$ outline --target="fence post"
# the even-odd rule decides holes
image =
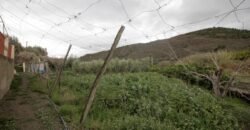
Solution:
[[[112,57],[113,54],[115,49],[119,42],[123,32],[125,28],[126,27],[122,26],[121,27],[118,32],[116,36],[112,46],[106,58],[105,59],[104,63],[101,68],[96,77],[92,85],[87,102],[83,110],[80,121],[80,128],[82,125],[83,129],[85,127],[83,126],[87,118],[87,116],[88,114],[95,97],[97,88],[97,86],[102,76],[106,70],[107,65]]]
[[[62,66],[61,66],[57,76],[53,85],[54,86],[51,86],[49,93],[49,97],[51,97],[52,92],[55,87],[56,87],[58,81],[59,83],[60,81],[62,72],[67,59],[69,53],[71,49],[72,45],[70,44],[68,48],[67,52],[64,58],[64,60]]]
[[[24,61],[22,65],[23,65],[23,72],[26,72],[26,70],[25,66],[26,68],[25,63]]]

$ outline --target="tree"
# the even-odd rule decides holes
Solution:
[[[42,48],[38,46],[30,47],[30,46],[25,49],[26,51],[35,53],[37,56],[47,56],[47,50],[44,48]]]
[[[236,69],[233,74],[230,75],[228,79],[225,79],[223,78],[224,70],[219,64],[219,63],[215,55],[211,54],[211,59],[213,63],[214,67],[215,65],[215,70],[213,70],[208,74],[203,74],[196,72],[190,72],[196,76],[204,78],[210,81],[212,85],[212,89],[215,96],[222,97],[226,96],[227,95],[230,88],[234,87],[235,81],[235,77],[242,68],[244,68],[243,62],[240,63],[236,68]]]
[[[15,57],[17,57],[19,53],[23,51],[24,49],[19,41],[17,37],[11,36],[9,39],[10,44],[14,45],[15,47]]]

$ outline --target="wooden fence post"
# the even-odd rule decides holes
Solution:
[[[95,97],[97,88],[97,86],[102,76],[106,70],[107,65],[112,57],[113,54],[115,49],[117,46],[119,42],[123,32],[125,28],[126,27],[122,26],[121,27],[118,32],[116,36],[112,46],[106,58],[105,59],[104,63],[101,68],[96,77],[92,85],[87,102],[83,110],[80,121],[80,125],[83,127],[85,126],[83,126],[87,118],[87,116],[88,114]]]
[[[49,96],[50,98],[52,93],[52,92],[55,87],[56,87],[58,81],[59,83],[60,81],[62,72],[67,59],[69,53],[71,49],[72,45],[70,44],[67,51],[66,55],[65,55],[63,63],[60,68],[54,83],[53,86],[50,87]]]

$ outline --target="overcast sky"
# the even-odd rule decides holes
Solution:
[[[118,30],[121,25],[125,25],[126,29],[118,46],[122,46],[137,43],[143,43],[159,39],[167,38],[191,31],[209,27],[220,26],[226,27],[250,29],[250,0],[230,0],[215,0],[0,0],[0,14],[3,18],[9,34],[17,37],[21,41],[23,45],[33,46],[37,45],[47,49],[49,56],[61,57],[65,54],[69,43],[73,44],[71,55],[77,56],[109,49]],[[237,13],[225,13],[238,8]]]

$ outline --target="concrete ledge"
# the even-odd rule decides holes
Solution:
[[[6,60],[9,62],[13,62],[15,61],[2,55],[0,55],[0,60],[3,60],[1,59]]]

